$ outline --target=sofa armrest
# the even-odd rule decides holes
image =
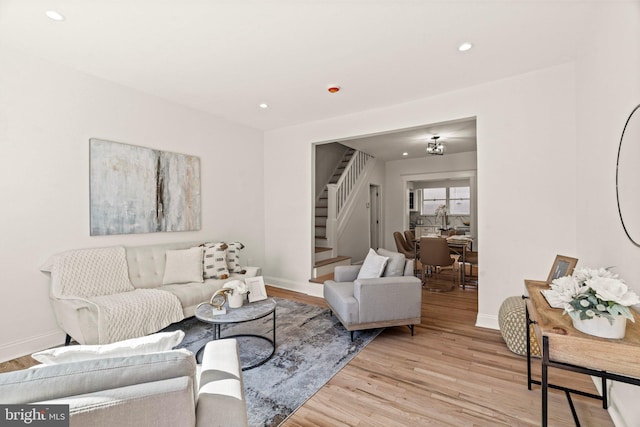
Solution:
[[[207,343],[203,355],[196,409],[196,426],[248,426],[246,405],[242,380],[242,374],[237,343],[236,339],[221,339]]]
[[[69,425],[76,426],[101,426],[136,427],[152,425],[156,427],[190,427],[195,426],[194,377],[188,376],[182,376],[157,381],[147,382],[139,384],[35,403],[47,405],[56,404],[65,404],[69,406],[71,420]]]
[[[245,271],[244,277],[256,277],[261,275],[262,274],[261,267],[249,266],[243,267]]]
[[[354,282],[354,298],[358,301],[359,317],[359,322],[364,323],[403,319],[416,319],[421,317],[422,284],[420,279],[412,276],[404,276],[402,277],[386,277],[370,279],[359,279]]]
[[[80,344],[95,344],[99,342],[98,333],[98,311],[97,306],[84,299],[78,298],[77,299],[68,297],[63,299],[54,297],[52,294],[49,299],[58,325],[64,332],[70,336]]]
[[[334,281],[339,282],[351,282],[355,281],[361,268],[361,265],[350,265],[346,266],[339,266],[335,267],[334,272]]]

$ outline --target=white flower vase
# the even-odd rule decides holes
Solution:
[[[580,331],[587,334],[599,337],[613,339],[619,339],[624,338],[626,329],[626,318],[620,315],[615,317],[612,324],[607,318],[598,316],[588,319],[581,320],[583,319],[576,320],[572,318],[573,326]]]
[[[228,300],[228,304],[230,308],[238,308],[243,306],[244,300],[244,295],[237,292],[233,292],[232,294],[228,294],[227,298]]]

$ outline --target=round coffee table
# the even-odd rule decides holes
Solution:
[[[195,315],[198,320],[215,325],[214,328],[213,340],[221,339],[221,326],[248,322],[260,319],[272,314],[273,318],[273,332],[271,337],[253,334],[238,334],[225,336],[224,338],[244,338],[264,340],[270,345],[270,353],[258,357],[247,362],[243,362],[242,370],[248,370],[261,365],[268,361],[275,354],[276,326],[276,302],[272,297],[266,300],[250,303],[246,303],[242,307],[236,308],[231,308],[225,303],[226,314],[213,315],[215,308],[208,304],[201,304],[196,310]],[[204,346],[196,352],[196,359],[200,364]],[[242,354],[242,342],[239,340],[241,359],[243,359]]]

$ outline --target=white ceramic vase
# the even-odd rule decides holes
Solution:
[[[626,318],[620,315],[615,317],[615,318],[612,324],[607,318],[598,316],[589,319],[581,320],[583,319],[576,320],[572,318],[573,326],[578,330],[584,333],[595,336],[604,338],[617,339],[624,338],[626,329]]]
[[[244,300],[244,295],[239,293],[235,290],[232,294],[228,294],[227,296],[229,308],[237,308],[242,307]]]

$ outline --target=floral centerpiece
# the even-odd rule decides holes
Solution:
[[[442,218],[442,229],[447,229],[447,208],[446,204],[441,204],[435,209],[436,220]]]
[[[605,268],[595,269],[583,268],[574,270],[573,275],[554,279],[550,286],[556,297],[564,303],[565,312],[571,316],[574,326],[579,330],[594,335],[608,337],[615,337],[608,334],[613,333],[617,339],[623,337],[627,319],[635,321],[629,307],[640,302],[638,295],[627,286],[617,275]],[[605,321],[612,328],[617,328],[617,332],[607,332]],[[592,329],[598,323],[596,334]],[[605,332],[600,332],[603,328]]]
[[[223,285],[223,289],[229,289],[228,295],[229,307],[233,308],[237,308],[242,306],[244,302],[244,296],[250,292],[245,282],[241,280],[233,280],[228,282]]]

